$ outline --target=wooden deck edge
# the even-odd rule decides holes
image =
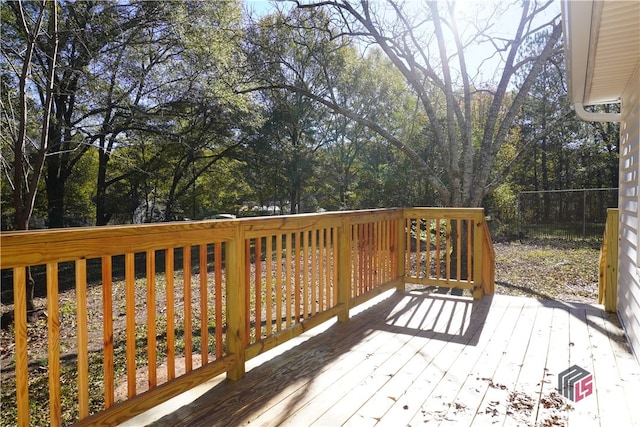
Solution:
[[[83,419],[74,424],[74,426],[117,425],[145,412],[150,409],[199,385],[210,379],[230,370],[236,365],[237,359],[236,355],[229,355],[219,360],[185,374],[180,377],[134,397],[123,402],[119,403],[108,409]]]

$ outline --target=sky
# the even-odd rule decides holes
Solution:
[[[498,78],[501,70],[499,57],[495,56],[491,59],[486,60],[495,50],[488,44],[483,44],[467,50],[465,54],[469,72],[473,75],[478,70],[477,82],[491,82]],[[457,0],[456,5],[456,12],[459,17],[458,22],[458,28],[462,34],[465,28],[469,31],[473,30],[469,22],[486,19],[495,8],[493,0]],[[496,0],[502,12],[492,18],[497,36],[503,36],[511,38],[515,32],[522,10],[518,2]],[[274,10],[273,2],[266,0],[243,0],[245,8],[255,16],[266,14]],[[540,20],[549,20],[560,13],[560,2],[556,1],[541,15]],[[417,11],[425,4],[423,0],[407,0],[406,2],[410,7],[414,5]],[[383,4],[386,0],[372,0]]]

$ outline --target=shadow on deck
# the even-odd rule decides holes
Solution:
[[[416,291],[389,293],[362,308],[354,309],[350,322],[326,324],[249,362],[246,378],[236,382],[219,378],[209,383],[207,390],[190,402],[179,397],[153,411],[131,420],[126,425],[162,425],[414,425],[426,422],[445,425],[484,425],[498,422],[507,424],[536,425],[555,420],[560,425],[605,425],[614,418],[627,420],[626,426],[638,423],[638,415],[632,412],[631,400],[640,390],[640,370],[630,354],[617,320],[597,306],[546,301],[520,297],[490,296],[478,300]],[[557,394],[556,377],[571,364],[577,364],[594,374],[594,394],[574,404]]]

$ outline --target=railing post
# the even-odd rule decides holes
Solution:
[[[246,288],[245,265],[247,261],[245,253],[245,243],[244,228],[240,224],[235,228],[234,238],[227,243],[226,260],[227,284],[226,288],[227,322],[226,341],[228,354],[236,355],[236,365],[226,373],[229,380],[239,380],[244,376],[246,359],[245,352],[248,341],[246,334],[246,325],[247,307],[245,307]]]
[[[482,298],[484,293],[483,286],[483,230],[484,212],[479,210],[479,214],[474,215],[474,220],[475,226],[473,236],[473,272],[474,288],[473,295],[474,299]]]
[[[15,371],[16,379],[16,399],[17,421],[17,426],[30,426],[29,399],[28,348],[27,319],[27,299],[26,286],[28,278],[26,273],[28,267],[17,267],[13,269],[14,309],[15,353],[16,367]]]
[[[405,229],[405,225],[406,221],[404,215],[404,209],[401,209],[397,221],[396,242],[394,242],[396,246],[396,267],[395,278],[401,278],[396,289],[402,292],[405,288],[405,262],[407,249],[405,244],[406,240],[406,234],[410,231]]]
[[[606,282],[604,303],[606,311],[615,313],[617,309],[617,281],[619,232],[619,209],[608,209],[608,214],[606,228],[607,251],[606,258]]]
[[[338,322],[345,322],[349,320],[349,316],[352,280],[351,267],[352,247],[351,224],[348,215],[341,220],[341,226],[338,231],[338,292],[337,296],[338,300],[338,304],[343,304],[343,308],[338,316]]]

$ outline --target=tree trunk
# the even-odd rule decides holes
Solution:
[[[100,148],[98,152],[98,170],[96,196],[96,226],[102,226],[107,224],[111,217],[111,213],[107,211],[106,194],[107,193],[106,174],[107,165],[109,161],[109,156],[104,147],[105,142],[103,137],[100,141]]]
[[[65,178],[61,170],[62,168],[60,156],[56,154],[47,158],[47,165],[46,188],[48,207],[48,228],[60,228],[64,227],[64,200]]]

